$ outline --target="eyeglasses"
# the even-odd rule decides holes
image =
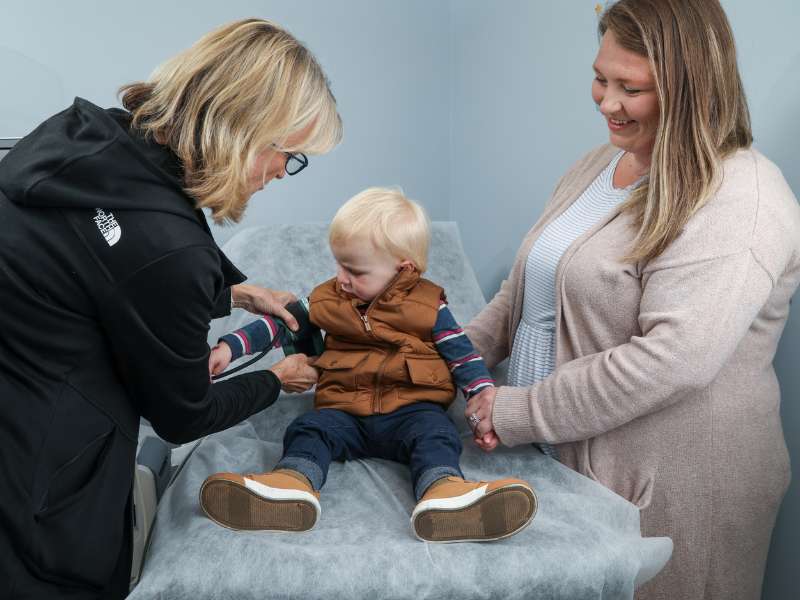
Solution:
[[[308,166],[309,161],[306,155],[302,153],[297,153],[283,152],[286,156],[285,170],[288,175],[292,176],[297,174]]]

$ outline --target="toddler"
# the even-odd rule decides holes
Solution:
[[[319,491],[325,483],[330,461],[377,457],[405,463],[410,467],[417,504],[410,519],[417,538],[434,542],[487,541],[508,537],[522,530],[532,520],[537,508],[536,494],[526,482],[511,478],[485,482],[466,481],[458,464],[462,440],[445,410],[455,397],[455,382],[469,398],[495,385],[484,363],[452,316],[441,287],[421,277],[426,269],[430,235],[428,219],[421,207],[396,190],[372,187],[351,199],[337,212],[330,227],[329,243],[337,264],[337,275],[314,289],[306,303],[310,324],[325,331],[324,350],[315,363],[321,374],[315,391],[315,409],[295,419],[285,432],[283,457],[271,472],[259,474],[218,473],[207,478],[199,491],[202,508],[213,521],[233,529],[296,531],[311,530],[321,515]],[[217,374],[237,357],[285,342],[286,330],[279,320],[266,316],[221,339],[211,352],[210,369]]]

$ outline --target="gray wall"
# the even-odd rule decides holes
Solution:
[[[283,24],[312,48],[329,74],[345,123],[345,141],[333,154],[312,158],[312,167],[296,178],[284,178],[253,198],[242,225],[328,220],[344,200],[367,185],[399,185],[425,205],[433,218],[459,221],[465,245],[486,297],[493,295],[507,272],[519,241],[538,216],[559,176],[582,154],[608,137],[590,99],[591,64],[596,50],[594,0],[547,1],[515,0],[353,0],[292,2],[264,0],[179,3],[142,0],[130,6],[96,1],[4,1],[0,61],[4,90],[0,97],[0,137],[23,134],[80,95],[101,105],[116,105],[115,90],[122,83],[147,77],[153,67],[220,23],[246,16],[264,16]],[[757,147],[780,166],[795,191],[800,191],[800,168],[796,160],[800,126],[795,110],[800,104],[800,12],[790,0],[770,0],[769,10],[746,0],[723,0],[737,36],[742,73],[750,100]],[[783,391],[784,423],[795,477],[778,520],[770,556],[764,598],[788,598],[800,546],[800,378],[800,309],[795,306],[775,360]],[[218,228],[214,233],[221,243],[236,230]]]
[[[449,140],[447,126],[450,111],[449,58],[445,34],[450,11],[446,2],[349,0],[300,2],[256,0],[181,2],[142,0],[132,4],[85,1],[17,1],[3,3],[2,16],[4,25],[0,40],[0,70],[5,88],[0,96],[0,137],[25,134],[44,117],[62,109],[77,94],[103,106],[117,105],[116,90],[121,84],[146,78],[156,65],[186,47],[209,30],[228,21],[251,16],[270,18],[287,28],[315,52],[331,80],[345,125],[345,140],[335,152],[323,157],[311,157],[311,167],[296,177],[272,182],[264,191],[253,197],[240,227],[258,223],[328,221],[343,201],[369,185],[401,185],[408,194],[421,201],[434,219],[449,219]],[[236,229],[231,227],[215,229],[216,238],[223,243]]]

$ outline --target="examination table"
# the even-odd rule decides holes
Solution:
[[[225,529],[205,517],[198,503],[199,486],[208,475],[219,471],[260,472],[270,470],[281,456],[283,432],[292,419],[313,406],[313,392],[296,395],[282,393],[274,405],[240,424],[181,449],[185,457],[161,497],[150,533],[140,578],[129,596],[132,600],[162,598],[169,600],[291,598],[307,599],[358,598],[481,598],[612,599],[633,598],[634,589],[658,573],[671,556],[672,544],[668,538],[644,538],[640,536],[639,513],[635,506],[593,481],[561,465],[529,445],[483,453],[471,442],[471,433],[463,417],[464,399],[458,398],[449,411],[464,440],[462,468],[468,478],[481,480],[515,475],[531,483],[539,496],[539,511],[530,526],[512,538],[492,543],[433,544],[416,540],[408,523],[414,504],[408,467],[380,459],[333,463],[321,495],[322,515],[315,528],[308,533],[241,532]],[[243,229],[223,247],[227,255],[249,278],[248,282],[303,295],[335,273],[323,223]],[[434,223],[428,277],[445,288],[452,311],[463,326],[485,303],[461,245],[456,224],[447,222]],[[255,316],[237,309],[228,317],[211,323],[209,343]],[[138,518],[150,520],[154,501],[137,486],[138,502],[148,508]],[[251,368],[264,368],[283,357],[277,349]]]

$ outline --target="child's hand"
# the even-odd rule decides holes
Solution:
[[[478,438],[494,430],[492,417],[494,401],[497,393],[497,388],[493,386],[487,386],[468,400],[465,412],[466,419],[473,431],[474,437]]]
[[[475,444],[485,452],[490,452],[494,450],[499,444],[499,438],[494,430],[492,430],[480,437],[475,437],[474,440]]]
[[[211,349],[209,360],[209,371],[210,375],[216,375],[224,371],[228,366],[231,361],[232,354],[231,349],[228,344],[224,342],[220,342]]]

